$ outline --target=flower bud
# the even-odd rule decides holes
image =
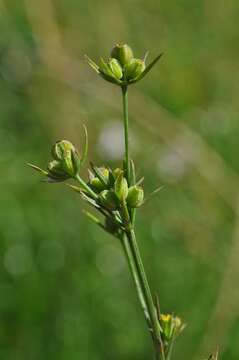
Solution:
[[[126,200],[128,193],[128,187],[127,180],[124,178],[123,173],[122,171],[119,176],[117,178],[114,185],[115,193],[117,197],[121,202],[125,200]]]
[[[90,179],[90,184],[97,193],[98,191],[98,193],[106,189],[107,187],[99,178],[95,176]],[[100,173],[102,178],[107,185],[109,181],[109,170],[107,168],[101,167],[103,168],[98,168],[98,169]]]
[[[123,66],[130,62],[130,61],[133,57],[133,53],[131,48],[126,44],[116,44],[112,50],[111,53],[111,57],[114,58],[119,61],[119,63]]]
[[[142,73],[145,69],[145,63],[143,60],[139,59],[132,59],[125,67],[125,76],[127,80],[133,80],[138,78]]]
[[[108,65],[112,72],[115,78],[119,79],[119,80],[121,79],[123,75],[122,68],[120,64],[116,59],[112,58],[111,58],[108,63]]]
[[[61,162],[56,160],[52,160],[48,165],[48,169],[47,167],[48,173],[48,177],[58,181],[63,181],[69,178],[70,177],[62,168]]]
[[[78,152],[72,143],[66,140],[61,140],[56,143],[52,148],[52,154],[53,158],[61,163],[62,168],[67,174],[71,176],[75,176],[78,172],[80,168],[81,164],[81,160]]]
[[[130,208],[136,208],[141,206],[143,202],[144,198],[144,191],[142,187],[136,185],[131,187],[130,186],[128,193],[127,199],[127,203]]]
[[[107,209],[112,211],[117,209],[118,207],[118,200],[115,194],[112,190],[104,190],[100,193],[99,197],[101,204]]]
[[[64,160],[64,157],[69,153],[70,153],[75,150],[75,148],[72,143],[66,140],[60,140],[62,141],[58,141],[53,145],[52,150],[52,157],[56,160]]]

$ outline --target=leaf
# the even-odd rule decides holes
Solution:
[[[80,187],[73,185],[72,185],[68,183],[64,184],[69,187],[75,191],[79,193],[81,193],[83,191]]]
[[[29,163],[27,163],[28,166],[41,173],[46,176],[48,175],[48,172],[37,166],[33,164]]]
[[[100,74],[99,66],[92,60],[86,55],[85,54],[85,58],[89,66],[99,74]]]
[[[85,144],[83,153],[81,161],[82,166],[83,165],[87,157],[88,151],[88,134],[87,127],[83,124],[84,131],[85,137]]]
[[[80,187],[66,183],[66,186],[70,187],[72,189],[81,195],[81,197],[91,205],[98,209],[99,207],[100,209],[100,207],[95,200],[90,197],[87,195],[85,193]]]
[[[134,186],[136,182],[135,167],[134,162],[131,158],[130,163],[131,169],[130,173],[131,177],[130,185],[133,184]]]
[[[101,227],[105,228],[103,224],[101,222],[96,216],[89,212],[85,210],[82,210],[83,213],[96,224],[100,226]]]
[[[86,201],[91,205],[98,209],[99,208],[101,207],[96,203],[96,202],[95,200],[91,198],[82,191],[81,190],[80,194],[85,201]]]
[[[144,177],[142,177],[134,184],[138,186],[142,184],[144,180]]]
[[[157,188],[146,197],[143,203],[144,203],[144,204],[150,200],[151,200],[151,198],[157,194],[158,194],[158,192],[162,190],[164,187],[165,186],[161,186]]]

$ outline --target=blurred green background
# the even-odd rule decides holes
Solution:
[[[159,291],[162,311],[175,313],[181,316],[187,324],[187,328],[175,347],[174,359],[202,360],[219,346],[222,359],[231,360],[239,357],[239,291],[238,287],[239,265],[239,180],[238,141],[239,134],[238,103],[239,48],[238,44],[239,2],[219,0],[138,1],[30,0],[0,0],[0,257],[0,358],[8,360],[74,360],[78,359],[103,360],[121,359],[140,360],[151,359],[151,344],[120,245],[85,219],[79,197],[64,186],[40,183],[38,175],[26,167],[26,162],[32,162],[44,167],[50,156],[50,146],[58,139],[65,138],[80,146],[83,138],[82,123],[87,125],[90,137],[90,158],[97,164],[119,166],[122,153],[121,97],[119,89],[97,77],[85,63],[82,55],[86,53],[96,61],[101,55],[107,57],[115,42],[122,41],[131,44],[137,57],[142,57],[148,49],[151,59],[163,50],[164,55],[161,61],[143,81],[130,88],[130,110],[132,150],[140,176],[145,175],[145,188],[148,193],[161,184],[165,188],[138,213],[137,234],[153,292]]]

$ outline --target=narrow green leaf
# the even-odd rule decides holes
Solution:
[[[69,184],[69,183],[64,184],[81,195],[81,197],[91,205],[98,209],[100,207],[95,200],[90,197],[89,196],[85,194],[84,190],[77,186]]]
[[[143,203],[145,204],[147,202],[152,199],[153,195],[154,196],[164,188],[164,186],[161,186],[159,187],[149,194],[145,199]]]
[[[85,54],[85,58],[89,66],[99,74],[100,73],[99,66],[91,59],[86,55]]]
[[[144,180],[144,177],[142,177],[134,184],[138,186],[142,184]]]
[[[87,157],[88,151],[88,135],[87,126],[86,128],[85,124],[83,124],[84,133],[85,137],[85,142],[84,149],[81,161],[81,165],[83,165]]]
[[[130,185],[135,185],[136,181],[135,167],[134,162],[131,158],[130,162],[131,168],[131,178]]]
[[[46,176],[48,175],[48,172],[37,166],[33,164],[29,163],[27,163],[28,166],[41,173]]]
[[[100,218],[99,220],[96,216],[89,212],[83,209],[82,212],[95,223],[98,225],[101,225],[99,226],[104,227],[101,223]]]

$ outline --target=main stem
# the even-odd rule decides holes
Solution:
[[[136,238],[128,210],[126,202],[125,201],[122,205],[121,213],[125,224],[125,231],[128,241],[125,245],[127,250],[127,255],[133,278],[135,282],[136,288],[142,308],[143,308],[146,321],[149,326],[150,333],[154,344],[156,360],[165,360],[164,354],[161,350],[161,336],[159,323],[158,321],[156,309],[154,304],[153,299],[144,268]]]
[[[124,224],[125,224],[125,234],[122,238],[122,242],[137,291],[138,296],[153,340],[155,351],[155,360],[165,360],[164,352],[161,346],[161,339],[160,326],[158,321],[157,314],[153,299],[144,268],[137,242],[134,230],[134,216],[131,218],[126,202],[124,201],[121,208],[121,212]],[[128,184],[131,185],[129,145],[129,129],[128,106],[128,90],[127,85],[123,85],[122,88],[123,112],[124,129],[125,149],[124,167]]]
[[[129,145],[129,127],[128,108],[128,90],[127,85],[123,85],[122,88],[123,111],[123,113],[124,131],[125,147],[125,166],[126,176],[128,183],[129,185],[130,183],[130,164]]]
[[[155,354],[155,360],[165,360],[165,355],[162,346],[161,336],[159,323],[158,321],[156,309],[153,300],[151,292],[144,267],[141,257],[134,230],[132,228],[127,234],[132,252],[135,262],[138,274],[142,288],[142,291],[144,295],[145,301],[147,305],[147,309],[149,314],[151,327],[150,331],[152,338],[154,346]]]

